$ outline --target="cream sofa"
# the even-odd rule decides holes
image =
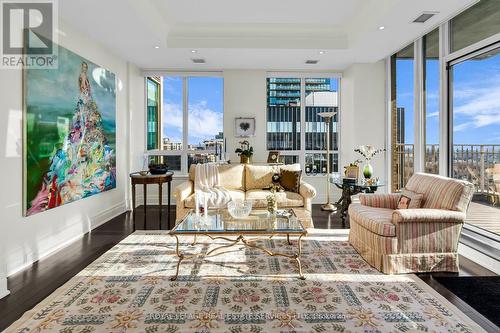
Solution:
[[[227,189],[233,199],[249,199],[253,201],[253,208],[267,208],[267,203],[266,197],[271,191],[262,189],[271,184],[271,179],[276,167],[264,165],[236,164],[218,165],[221,186]],[[285,191],[277,193],[277,198],[278,208],[301,208],[307,212],[310,217],[311,207],[311,201],[316,195],[316,191],[314,187],[301,180],[299,193]],[[176,223],[190,210],[194,208],[195,204],[194,195],[194,184],[195,166],[191,165],[189,172],[189,179],[174,188],[173,194],[176,200]],[[281,168],[292,170],[300,170],[300,164],[283,165]]]
[[[474,191],[474,187],[471,183],[430,174],[416,173],[409,179],[405,188],[416,193],[423,194],[423,208],[409,209],[397,209],[400,194],[366,194],[360,195],[360,203],[350,204],[349,209],[350,228],[349,242],[368,263],[386,274],[399,273],[446,271],[458,272],[458,256],[457,252],[460,233],[466,216],[466,212]]]

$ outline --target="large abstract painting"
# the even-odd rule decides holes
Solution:
[[[26,69],[24,73],[24,104],[25,108],[24,127],[24,195],[25,215],[31,215],[69,203],[116,187],[115,135],[116,131],[116,89],[115,75],[109,71],[60,46],[59,47],[58,69]]]

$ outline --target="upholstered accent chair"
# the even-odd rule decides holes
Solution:
[[[405,209],[397,209],[400,194],[366,194],[360,195],[360,202],[350,205],[349,209],[350,225],[349,241],[365,260],[379,270],[387,274],[400,273],[445,271],[458,272],[458,257],[457,250],[460,233],[466,216],[466,212],[474,191],[474,187],[471,183],[463,181],[430,174],[416,173],[409,180],[405,188],[410,191],[424,195],[421,208]]]

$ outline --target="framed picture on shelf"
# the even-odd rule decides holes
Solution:
[[[359,174],[359,167],[354,165],[350,165],[345,167],[345,177],[348,178],[357,179]]]
[[[279,163],[280,161],[280,152],[278,151],[269,151],[267,161],[267,163]]]
[[[255,136],[255,118],[246,118],[238,117],[240,118],[235,118],[235,136],[238,137],[251,137]]]

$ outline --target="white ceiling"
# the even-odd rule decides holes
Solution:
[[[117,54],[144,69],[177,69],[200,70],[240,69],[291,70],[341,70],[353,63],[375,62],[394,52],[477,1],[472,0],[251,0],[61,0],[58,4],[61,18],[100,42]],[[425,11],[438,12],[435,16],[424,24],[410,23]],[[206,59],[206,64],[192,64],[193,57]],[[316,59],[320,62],[315,65],[305,65],[305,59]],[[385,30],[379,30],[378,26],[384,26]],[[190,53],[194,49],[196,54]]]

